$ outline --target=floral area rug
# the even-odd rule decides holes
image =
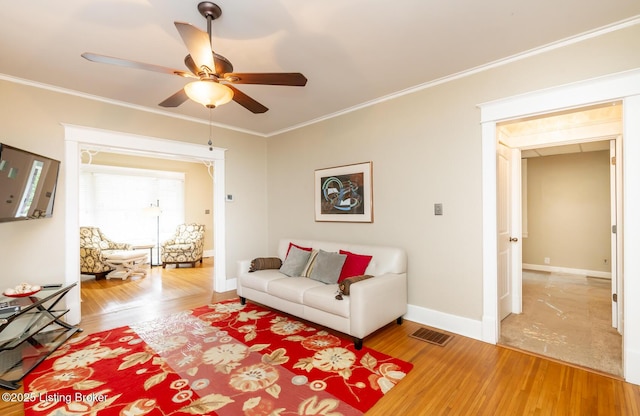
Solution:
[[[253,304],[241,305],[237,299],[202,307],[156,320],[93,334],[74,337],[56,351],[24,379],[25,415],[121,415],[125,416],[156,415],[227,415],[231,416],[286,415],[361,415],[369,409],[411,370],[413,365],[364,347],[359,351],[355,350],[351,340],[339,338],[323,330]]]

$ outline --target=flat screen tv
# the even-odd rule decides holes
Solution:
[[[52,216],[60,162],[56,160],[0,143],[0,222],[46,218]]]

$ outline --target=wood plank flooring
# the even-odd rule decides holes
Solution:
[[[443,348],[408,336],[423,326],[406,320],[402,325],[390,324],[365,339],[365,346],[413,363],[415,368],[367,413],[368,416],[415,415],[640,415],[640,387],[625,382],[619,379],[504,347],[492,345],[457,335]],[[220,294],[213,292],[213,262],[206,258],[202,267],[176,269],[155,267],[147,277],[131,280],[86,281],[82,282],[83,314],[81,326],[85,331],[91,333],[188,309],[209,303],[236,297],[235,291]],[[8,416],[23,415],[22,405],[0,401],[0,414]]]

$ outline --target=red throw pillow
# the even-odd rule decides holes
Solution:
[[[299,249],[306,251],[312,251],[312,248],[310,247],[304,247],[294,244],[290,242],[285,258],[288,256],[290,250],[292,246],[293,246]]]
[[[347,255],[346,259],[340,274],[338,281],[338,283],[349,277],[357,276],[365,274],[365,272],[373,256],[366,255],[362,255],[349,252],[341,249],[338,253]]]

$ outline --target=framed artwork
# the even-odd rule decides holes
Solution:
[[[372,162],[354,164],[315,170],[315,220],[331,222],[373,222],[372,168]]]

